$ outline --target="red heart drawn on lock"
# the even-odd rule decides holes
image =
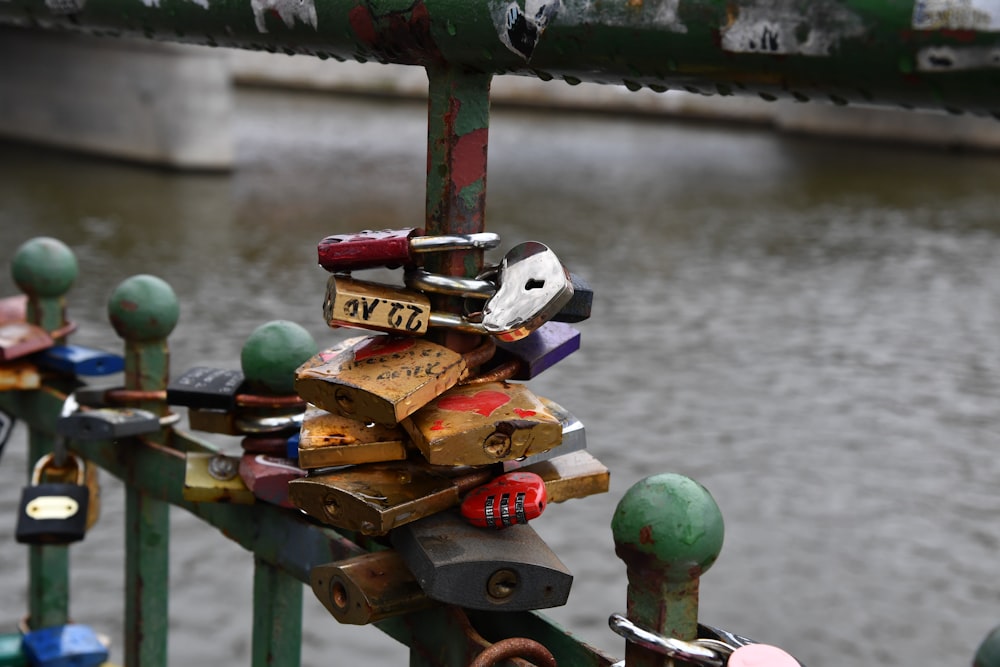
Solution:
[[[486,390],[474,394],[464,395],[452,395],[441,397],[436,404],[440,409],[461,412],[473,412],[488,417],[499,408],[510,401],[510,397],[502,392]]]
[[[413,338],[396,338],[388,336],[380,336],[369,341],[355,350],[355,361],[359,362],[372,357],[379,356],[386,356],[410,349],[415,344]]]

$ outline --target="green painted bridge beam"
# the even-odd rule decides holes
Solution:
[[[260,0],[73,0],[53,4],[44,0],[13,0],[0,3],[0,22],[20,26],[77,30],[106,35],[136,35],[158,39],[315,55],[321,58],[368,60],[439,68],[446,64],[499,74],[511,73],[657,89],[682,89],[709,94],[737,94],[789,99],[889,104],[1000,114],[1000,10],[988,0],[630,0],[600,3],[589,0]]]

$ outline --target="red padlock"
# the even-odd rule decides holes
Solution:
[[[500,529],[516,524],[525,524],[542,514],[547,504],[547,494],[544,480],[535,473],[517,471],[502,475],[468,493],[461,504],[461,514],[471,524],[478,527]]]
[[[326,271],[341,272],[380,267],[395,268],[402,265],[411,265],[417,263],[417,254],[428,252],[467,249],[489,249],[498,246],[501,240],[497,234],[486,232],[462,235],[424,236],[421,229],[406,228],[398,230],[366,231],[350,234],[332,235],[321,240],[318,245],[318,262]]]

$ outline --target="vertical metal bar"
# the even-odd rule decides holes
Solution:
[[[428,67],[428,149],[426,203],[426,230],[428,234],[478,233],[485,230],[486,178],[491,74],[471,71],[456,67]],[[474,276],[482,269],[482,251],[457,251],[445,253],[434,253],[426,260],[429,271],[447,275]],[[475,340],[465,335],[449,333],[441,337],[444,345],[465,352],[475,346]],[[460,313],[461,303],[459,299],[444,297],[435,300],[434,307]]]
[[[78,274],[78,266],[74,255],[65,244],[55,239],[41,237],[25,242],[17,251],[12,261],[12,274],[16,283],[27,296],[26,320],[51,332],[67,325],[65,296]],[[33,629],[64,624],[68,621],[69,596],[69,554],[67,546],[43,545],[32,545],[29,550],[29,624]],[[29,474],[36,461],[54,449],[54,439],[50,433],[32,427],[29,433]]]
[[[279,568],[264,562],[259,558],[255,558],[253,626],[252,667],[295,666],[300,665],[302,613],[302,583]]]
[[[137,484],[134,458],[128,456],[129,441],[121,441],[119,445],[128,461],[129,473],[126,480],[126,552],[125,663],[130,667],[166,667],[167,659],[169,545],[169,504],[145,494]],[[149,275],[140,275],[128,279],[119,285],[109,300],[109,317],[118,335],[125,339],[125,388],[139,390],[165,390],[168,381],[169,355],[166,337],[176,324],[178,313],[177,297],[164,281]],[[165,401],[143,401],[138,407],[162,416],[168,410]],[[162,431],[147,438],[165,444],[168,435]]]

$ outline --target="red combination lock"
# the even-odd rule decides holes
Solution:
[[[461,513],[468,522],[477,527],[500,529],[516,524],[524,524],[542,514],[547,502],[547,491],[543,480],[538,474],[527,472],[512,472],[500,476],[468,493],[461,505]]]

